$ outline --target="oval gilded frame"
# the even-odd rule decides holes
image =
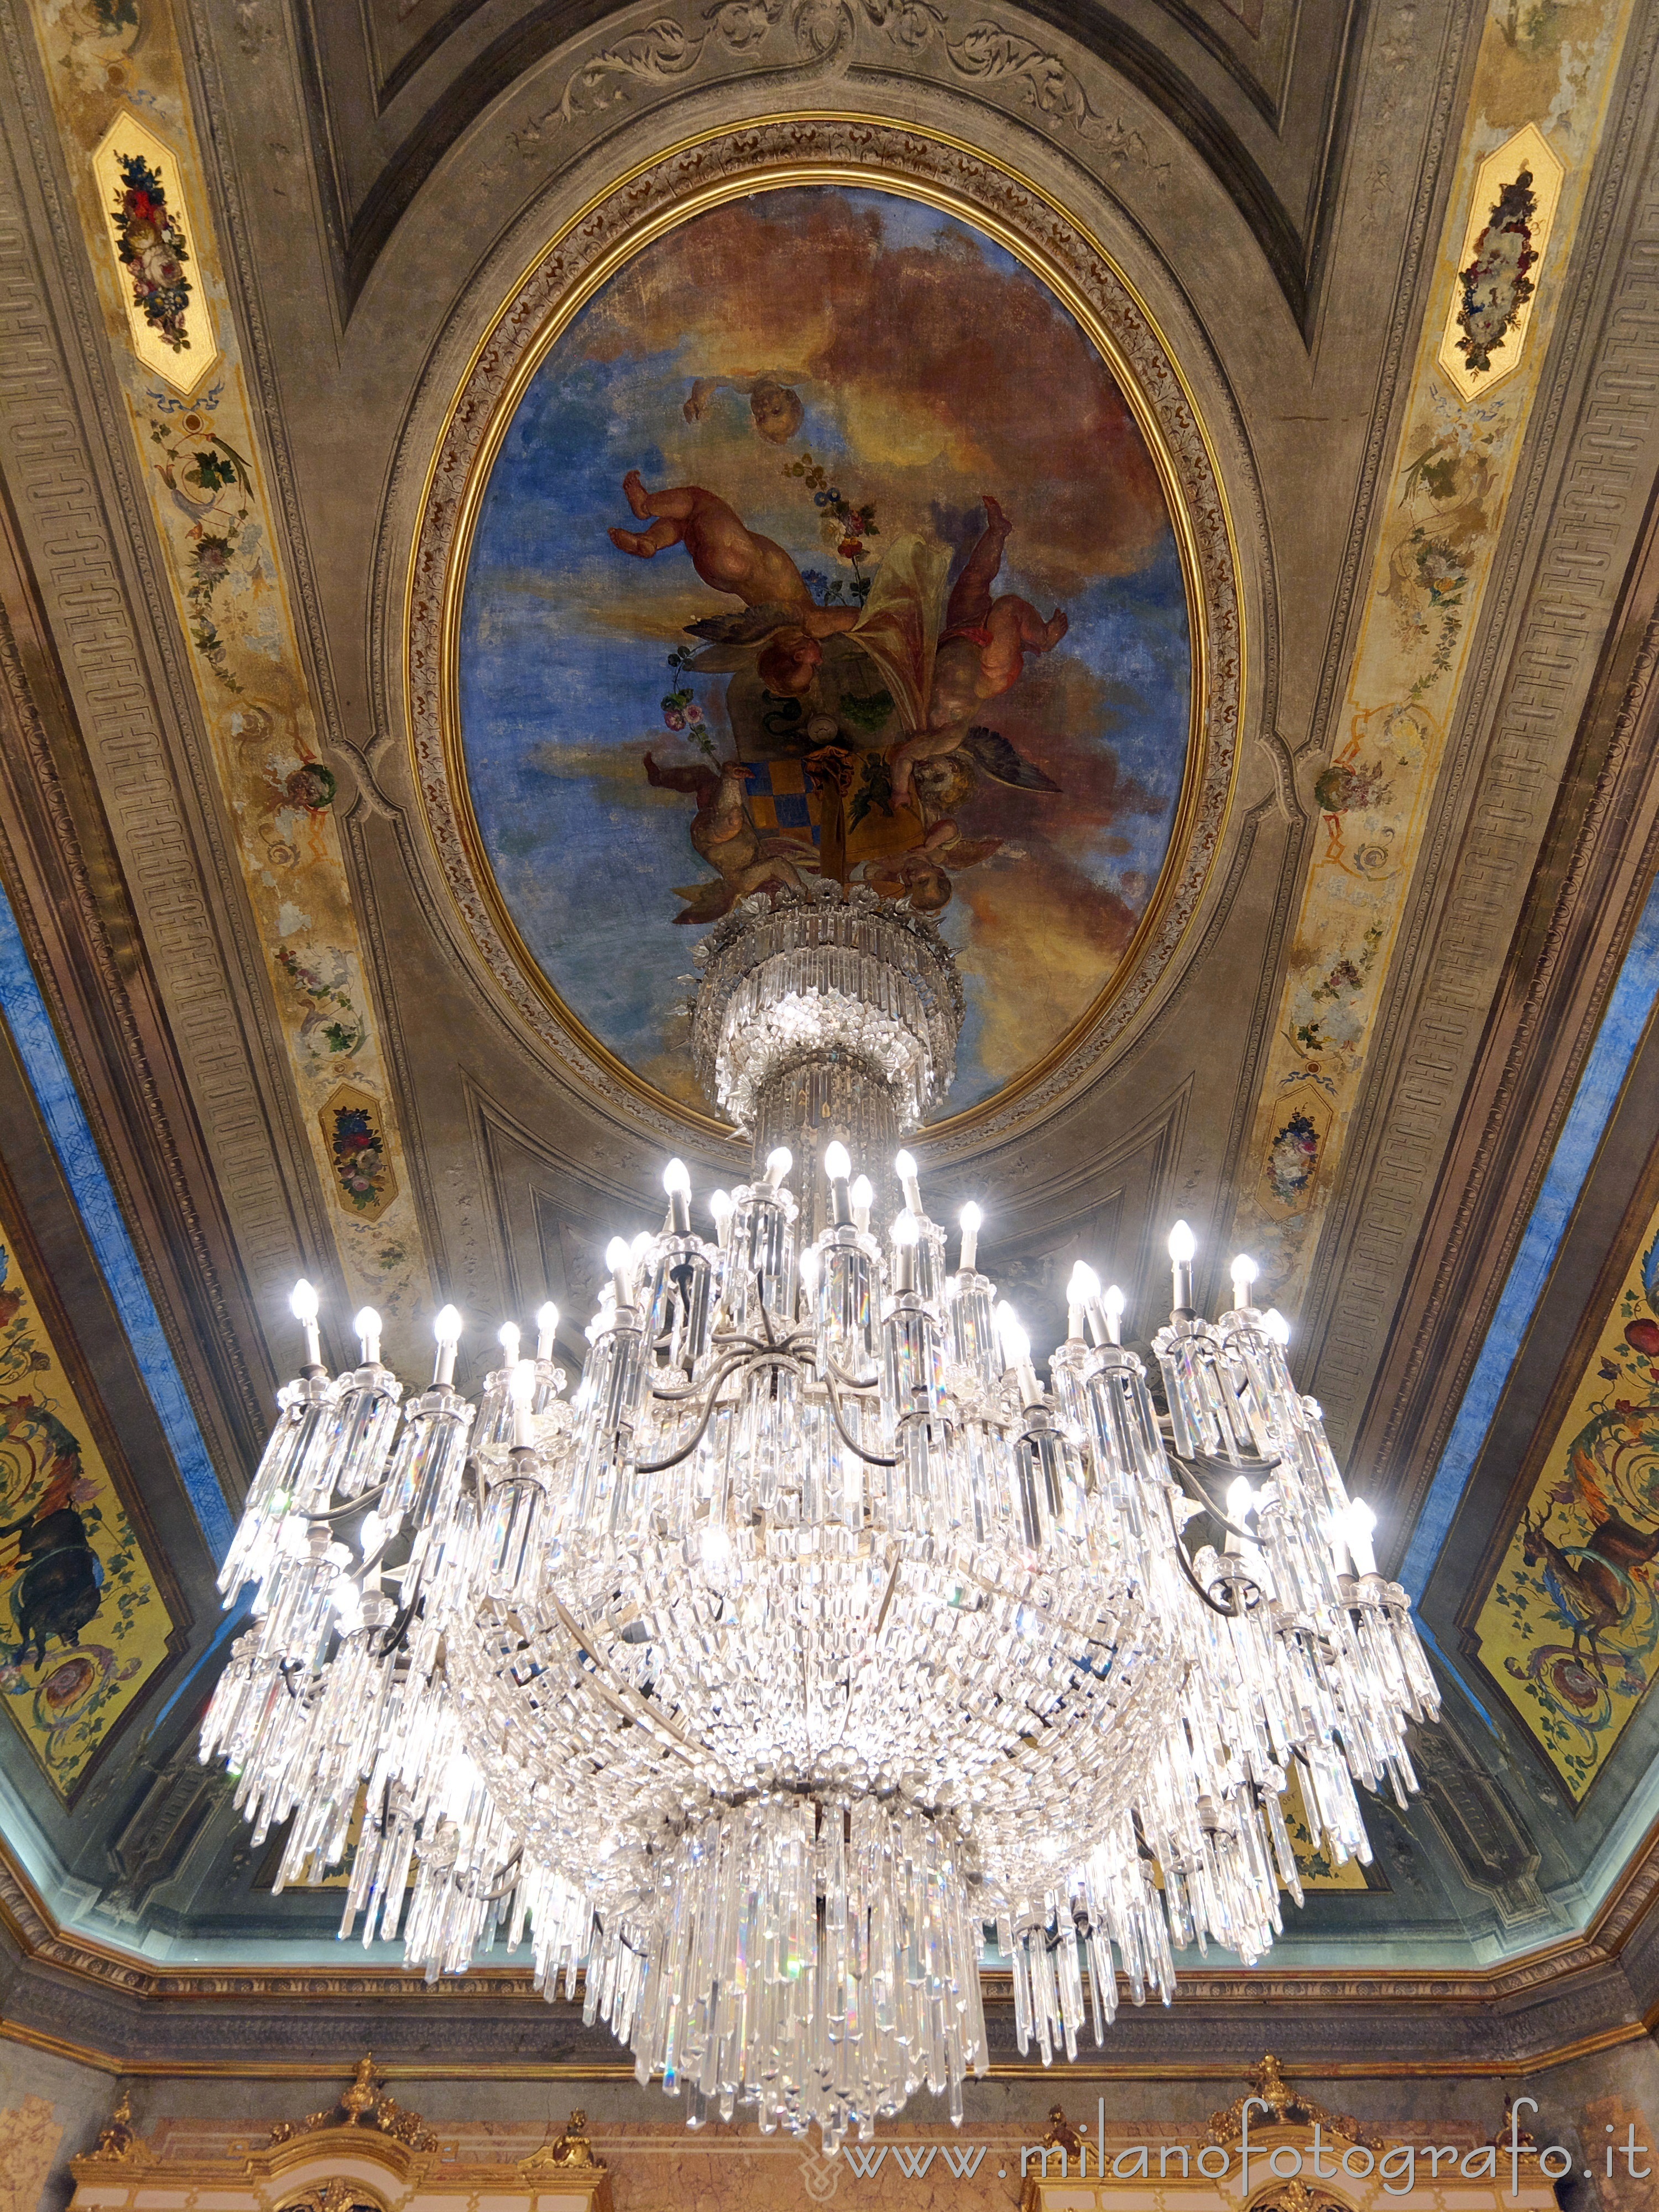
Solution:
[[[1029,177],[945,134],[854,114],[782,116],[695,135],[629,171],[573,215],[523,271],[473,350],[447,409],[423,486],[410,556],[405,619],[404,706],[412,774],[434,858],[476,952],[517,1016],[611,1107],[629,1103],[660,1132],[688,1131],[717,1144],[736,1137],[732,1125],[660,1093],[611,1051],[570,1011],[522,938],[495,881],[470,799],[459,713],[459,619],[474,527],[494,464],[526,387],[571,322],[610,277],[647,246],[709,208],[761,191],[815,184],[882,189],[927,204],[981,230],[1026,266],[1074,318],[1115,376],[1154,459],[1176,539],[1186,586],[1193,670],[1188,758],[1168,850],[1147,909],[1114,974],[1085,1012],[1042,1057],[988,1098],[917,1132],[927,1145],[1003,1134],[1051,1107],[1084,1079],[1151,995],[1197,908],[1217,853],[1237,772],[1246,678],[1244,623],[1234,531],[1215,454],[1193,393],[1146,303],[1101,243]]]

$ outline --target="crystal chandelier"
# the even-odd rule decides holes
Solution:
[[[295,1291],[307,1363],[287,1386],[219,1586],[258,1592],[204,1723],[203,1757],[226,1756],[256,1836],[292,1820],[276,1886],[319,1878],[359,1825],[341,1935],[395,1936],[430,1979],[530,1932],[538,1987],[577,1993],[698,2120],[751,2106],[763,2130],[820,2128],[826,2151],[927,2087],[961,2118],[963,2081],[988,2066],[979,1974],[990,1942],[1012,1974],[1018,2048],[1073,2055],[1085,2026],[1101,2041],[1124,1977],[1133,2001],[1172,1995],[1173,1952],[1212,1942],[1253,1962],[1279,1929],[1279,1887],[1302,1896],[1281,1801],[1293,1765],[1314,1838],[1335,1863],[1370,1855],[1353,1784],[1414,1789],[1403,1729],[1438,1709],[1404,1591],[1376,1573],[1367,1509],[1347,1498],[1315,1405],[1291,1384],[1283,1325],[1250,1304],[1251,1263],[1234,1263],[1235,1307],[1212,1326],[1190,1308],[1191,1233],[1176,1224],[1174,1312],[1153,1340],[1166,1414],[1120,1334],[1124,1299],[1079,1266],[1045,1388],[1018,1324],[976,1265],[977,1208],[963,1208],[954,1270],[907,1152],[894,1159],[903,1207],[883,1237],[866,1178],[949,1084],[963,1006],[954,961],[929,920],[829,882],[745,900],[699,944],[691,1040],[702,1079],[756,1142],[754,1180],[709,1200],[714,1236],[694,1233],[686,1170],[670,1164],[662,1231],[612,1242],[579,1389],[567,1399],[548,1306],[532,1358],[510,1325],[476,1409],[453,1386],[460,1316],[443,1310],[432,1386],[409,1399],[380,1359],[378,1317],[359,1314],[362,1365],[331,1380],[320,1364],[314,1293]]]

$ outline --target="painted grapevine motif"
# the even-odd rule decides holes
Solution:
[[[419,1233],[395,1170],[398,1134],[377,1033],[360,982],[364,960],[337,829],[340,767],[323,761],[319,713],[283,573],[281,544],[214,233],[191,84],[173,14],[144,4],[103,9],[93,0],[54,0],[28,12],[99,283],[125,404],[163,557],[163,592],[169,586],[289,1058],[304,1105],[314,1170],[329,1201],[349,1299],[370,1299],[386,1318],[390,1350],[427,1287]],[[380,1101],[376,1120],[392,1211],[363,1210],[342,1182],[319,1115],[329,1093],[349,1073]],[[157,242],[171,249],[189,288],[172,300],[171,343],[135,295],[135,271],[164,323],[161,290],[175,272],[152,257]]]
[[[1407,910],[1408,885],[1423,854],[1480,606],[1493,571],[1543,360],[1551,300],[1544,273],[1570,251],[1583,214],[1589,155],[1617,77],[1618,58],[1638,11],[1632,0],[1586,0],[1573,13],[1573,40],[1533,35],[1537,10],[1507,29],[1496,10],[1485,19],[1449,216],[1438,245],[1439,300],[1405,392],[1389,495],[1364,595],[1364,608],[1329,763],[1311,771],[1304,792],[1322,820],[1303,890],[1271,1056],[1256,1104],[1249,1144],[1254,1169],[1231,1232],[1262,1269],[1257,1291],[1291,1310],[1304,1295],[1384,1001],[1384,983]],[[1287,1206],[1275,1150],[1285,1124],[1288,1090],[1308,1085],[1325,1121],[1319,1169]]]

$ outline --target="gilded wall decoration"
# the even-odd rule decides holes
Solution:
[[[96,1443],[88,1417],[19,1261],[17,1231],[0,1215],[0,1702],[60,1796],[70,1799],[102,1741],[167,1662],[173,1617]]]
[[[1655,1209],[1570,1402],[1558,1422],[1496,1572],[1467,1613],[1470,1650],[1569,1790],[1580,1802],[1601,1771],[1659,1670],[1659,1603],[1652,1563],[1659,1553],[1659,1208]]]
[[[336,775],[321,757],[319,730],[278,550],[270,480],[261,453],[215,237],[177,34],[166,0],[142,0],[142,39],[124,6],[45,0],[30,9],[68,158],[134,439],[264,951],[270,985],[352,1299],[372,1303],[387,1316],[389,1351],[425,1301],[429,1285],[419,1226],[399,1160],[401,1142],[335,814]],[[345,1173],[326,1102],[344,1085],[365,1099],[378,1155],[374,1203],[365,1203],[362,1172]]]
[[[1336,1178],[1431,806],[1480,603],[1492,568],[1563,271],[1582,216],[1589,166],[1632,11],[1631,0],[1589,0],[1574,10],[1571,42],[1553,33],[1542,10],[1510,23],[1494,10],[1486,16],[1452,201],[1440,244],[1436,294],[1419,345],[1359,641],[1328,763],[1315,777],[1311,795],[1320,821],[1247,1156],[1232,1239],[1261,1263],[1260,1294],[1293,1313],[1307,1285],[1324,1208]]]

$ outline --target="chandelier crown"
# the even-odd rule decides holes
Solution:
[[[955,1268],[911,1154],[893,1150],[948,1083],[963,1004],[954,962],[932,922],[862,889],[829,884],[745,901],[705,939],[693,1034],[703,1078],[755,1142],[750,1180],[708,1200],[712,1236],[698,1233],[686,1168],[669,1163],[662,1231],[612,1243],[574,1396],[553,1358],[557,1309],[541,1310],[533,1359],[509,1323],[476,1408],[453,1385],[461,1316],[442,1310],[432,1385],[405,1401],[362,1315],[363,1364],[330,1381],[317,1353],[315,1297],[295,1297],[307,1341],[219,1579],[228,1603],[252,1580],[258,1595],[203,1725],[203,1757],[227,1756],[256,1835],[290,1820],[276,1887],[338,1862],[361,1821],[341,1934],[395,1935],[432,1978],[529,1935],[540,1985],[576,1993],[699,2118],[753,2106],[764,2128],[819,2125],[827,2150],[927,2087],[961,2116],[963,2082],[988,2062],[979,1976],[989,1933],[1012,1970],[1018,2046],[1074,2056],[1082,2029],[1103,2038],[1123,1974],[1133,2002],[1172,1994],[1175,1952],[1212,1940],[1253,1960],[1280,1929],[1279,1887],[1302,1893],[1280,1800],[1294,1761],[1310,1829],[1333,1858],[1370,1857],[1353,1783],[1414,1789],[1404,1725],[1437,1709],[1403,1590],[1376,1572],[1369,1511],[1347,1496],[1315,1403],[1295,1391],[1279,1328],[1249,1304],[1254,1270],[1234,1263],[1235,1307],[1212,1326],[1191,1309],[1192,1231],[1171,1236],[1175,1311],[1152,1344],[1168,1413],[1159,1417],[1141,1359],[1120,1342],[1123,1295],[1080,1265],[1068,1285],[1069,1333],[1039,1376],[1026,1331],[978,1265],[979,1207],[963,1206]],[[896,1177],[901,1202],[885,1237],[871,1227],[876,1192],[855,1165]]]

